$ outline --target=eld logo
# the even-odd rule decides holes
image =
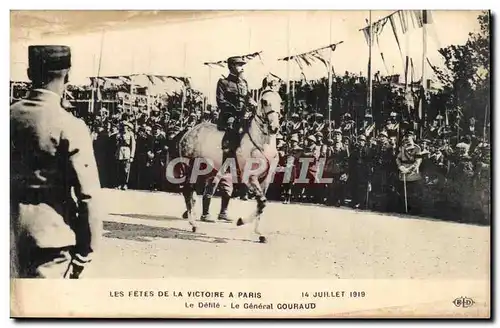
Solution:
[[[460,307],[467,308],[471,307],[474,303],[474,302],[471,298],[465,297],[459,297],[454,300],[453,303],[456,307]]]

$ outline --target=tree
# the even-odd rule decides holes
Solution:
[[[486,110],[490,105],[490,15],[489,11],[483,11],[477,18],[480,25],[480,31],[476,33],[469,33],[469,37],[465,44],[461,45],[451,45],[445,48],[439,49],[439,53],[444,57],[446,69],[437,69],[437,76],[444,85],[443,93],[448,97],[446,104],[449,112],[453,118],[457,118],[462,124],[469,118],[473,117],[481,123],[489,122],[489,118],[485,114]]]

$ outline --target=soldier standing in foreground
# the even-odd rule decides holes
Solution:
[[[405,133],[402,145],[396,159],[399,172],[400,189],[400,194],[405,204],[405,208],[412,214],[421,214],[421,190],[422,177],[420,171],[420,167],[422,160],[420,156],[421,150],[419,146],[414,142],[415,136],[414,131],[410,130]]]
[[[68,72],[71,66],[71,56],[69,46],[30,46],[28,76],[33,83],[27,99],[18,102],[12,106],[10,111],[11,147],[11,278],[78,278],[97,248],[101,235],[102,225],[98,200],[101,187],[93,151],[90,131],[82,120],[76,118],[61,107],[61,98],[68,80]]]

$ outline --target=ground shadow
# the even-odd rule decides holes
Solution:
[[[114,216],[125,217],[135,219],[151,220],[162,221],[174,221],[178,220],[182,221],[186,221],[186,219],[181,218],[182,212],[179,216],[159,215],[144,214],[124,213],[126,214],[118,213],[111,213],[108,215]]]
[[[144,242],[150,242],[155,238],[163,238],[198,241],[209,243],[227,243],[227,239],[225,238],[207,236],[203,233],[194,233],[189,231],[173,228],[157,227],[140,224],[134,224],[109,221],[105,221],[103,227],[106,232],[102,235],[108,238],[123,239]]]

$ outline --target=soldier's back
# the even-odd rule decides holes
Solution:
[[[71,207],[76,205],[71,202],[70,190],[76,180],[76,175],[87,184],[94,183],[99,189],[99,181],[94,179],[96,170],[92,147],[84,147],[92,144],[89,131],[83,121],[74,117],[60,106],[59,96],[48,91],[36,91],[31,93],[30,97],[11,106],[10,114],[11,134],[11,200],[16,206],[18,225],[22,232],[32,237],[39,247],[60,247],[74,244],[74,234],[70,228]],[[82,169],[69,164],[71,156],[86,156],[90,158]],[[86,179],[87,173],[90,178]],[[83,188],[88,186],[79,186]]]

